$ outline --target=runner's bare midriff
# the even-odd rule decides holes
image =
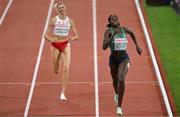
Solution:
[[[54,35],[55,39],[54,42],[61,42],[68,41],[68,36],[60,36]]]

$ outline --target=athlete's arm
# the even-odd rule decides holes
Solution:
[[[115,35],[117,33],[115,33],[112,35],[110,31],[110,29],[107,29],[104,34],[103,45],[102,46],[103,50],[106,50],[108,47],[111,40]]]
[[[68,37],[70,41],[78,40],[79,38],[76,27],[75,28],[75,24],[73,20],[71,18],[70,21],[71,27],[73,35],[73,36]]]
[[[110,36],[110,31],[107,29],[104,34],[103,44],[102,48],[104,49],[102,50],[106,50],[108,47],[110,41],[109,34]]]
[[[135,34],[130,30],[124,27],[123,27],[126,33],[130,35],[136,47],[136,49],[139,55],[141,55],[142,51],[142,50],[139,46],[137,41],[136,38]]]
[[[51,35],[50,37],[51,30],[52,32],[52,27],[53,27],[55,20],[54,22],[55,18],[54,17],[50,19],[50,23],[49,21],[48,27],[45,33],[44,38],[48,41],[53,42],[54,40],[54,39]]]

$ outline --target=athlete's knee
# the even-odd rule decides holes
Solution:
[[[63,72],[67,73],[68,71],[69,73],[69,66],[63,66]]]
[[[118,81],[119,85],[124,86],[125,85],[125,81],[124,80],[120,80]]]
[[[122,73],[118,73],[118,81],[119,81],[123,82],[125,78],[125,74],[121,72]]]
[[[117,85],[118,80],[117,79],[113,79],[113,82],[112,82],[114,86]]]
[[[119,83],[124,83],[125,76],[122,74],[120,74],[118,80]]]

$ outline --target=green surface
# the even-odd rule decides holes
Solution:
[[[180,115],[180,16],[177,15],[174,10],[171,6],[147,6],[145,3],[144,5],[145,9],[148,16],[149,21],[155,42],[157,47],[160,54],[161,60],[165,71],[167,76],[167,79],[169,83],[176,106],[177,111],[176,109],[178,115]]]

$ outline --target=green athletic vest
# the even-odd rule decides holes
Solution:
[[[116,34],[110,42],[109,49],[110,47],[111,52],[117,51],[126,50],[128,42],[126,35],[126,34],[123,28],[120,28],[120,29],[122,33],[120,34]],[[115,33],[113,28],[110,28],[111,34],[113,35]]]

